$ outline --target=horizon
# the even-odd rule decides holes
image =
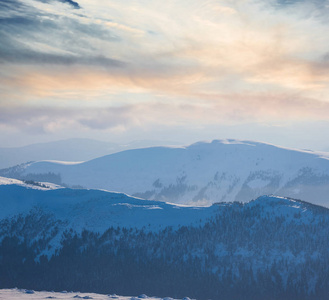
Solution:
[[[195,144],[202,143],[209,144],[215,142],[220,142],[224,144],[237,144],[235,143],[247,144],[248,142],[258,144],[262,144],[272,146],[283,149],[297,151],[301,152],[320,153],[318,154],[329,152],[329,148],[326,150],[319,150],[295,147],[289,147],[282,145],[258,140],[246,139],[224,138],[206,139],[189,142],[184,143],[177,140],[167,141],[166,140],[146,139],[126,141],[121,142],[119,141],[116,142],[97,139],[89,138],[81,138],[71,137],[73,138],[58,139],[60,140],[43,141],[35,143],[22,144],[14,146],[8,146],[0,147],[0,149],[15,149],[52,144],[59,144],[67,142],[81,142],[86,141],[94,142],[102,144],[108,144],[118,146],[126,146],[128,149],[117,151],[119,152],[127,150],[132,150],[144,148],[162,147],[175,148],[187,147],[191,146]],[[139,146],[135,146],[134,144],[138,144],[139,142]]]

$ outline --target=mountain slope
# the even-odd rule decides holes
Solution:
[[[220,203],[207,207],[185,207],[158,202],[138,199],[121,194],[92,190],[73,190],[67,189],[41,190],[15,185],[1,185],[0,190],[1,211],[0,223],[0,288],[11,288],[16,286],[40,290],[71,290],[128,295],[144,293],[163,297],[169,295],[179,299],[186,295],[199,299],[236,300],[240,299],[251,300],[275,299],[286,300],[326,300],[329,290],[327,277],[329,272],[329,209],[305,202],[281,197],[265,196],[246,203]]]
[[[68,165],[58,162],[51,162],[43,161],[1,171],[2,176],[53,182],[58,184],[62,183],[71,186],[82,186],[88,188],[96,188],[122,192],[142,198],[188,204],[209,204],[222,201],[246,201],[264,194],[273,194],[297,198],[319,204],[329,206],[328,198],[329,190],[329,161],[326,156],[308,151],[300,151],[282,148],[266,144],[254,142],[230,140],[218,141],[197,143],[187,147],[160,147],[130,150],[102,157],[82,163]]]
[[[38,215],[47,216],[42,222],[37,224],[37,226],[46,227],[46,223],[51,219],[53,223],[53,228],[56,232],[52,239],[49,249],[51,254],[60,246],[59,242],[63,231],[71,229],[80,234],[84,229],[95,232],[104,233],[108,228],[112,227],[123,226],[127,228],[136,228],[140,229],[144,228],[149,231],[158,231],[166,227],[171,226],[175,228],[179,226],[188,226],[192,224],[199,225],[203,223],[215,213],[216,207],[188,207],[169,204],[163,202],[144,200],[128,196],[124,194],[96,190],[48,189],[32,185],[27,185],[17,180],[4,179],[0,177],[0,202],[1,206],[0,215],[0,220],[14,218],[24,218],[29,215],[38,219]],[[8,228],[2,224],[1,232],[0,236],[4,234]],[[31,231],[31,226],[27,228]]]

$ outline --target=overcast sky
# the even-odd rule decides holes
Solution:
[[[0,0],[0,146],[16,146],[75,137],[83,137],[109,141],[125,141],[141,139],[171,140],[186,143],[207,139],[222,138],[252,139],[292,147],[320,150],[329,148],[329,0],[302,1],[264,0],[90,0]]]

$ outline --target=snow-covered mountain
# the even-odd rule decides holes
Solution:
[[[211,142],[200,142],[187,147],[157,147],[124,151],[81,163],[71,164],[49,161],[42,161],[23,165],[0,171],[2,176],[53,182],[73,187],[76,186],[121,192],[141,198],[187,204],[208,204],[224,201],[247,201],[264,194],[273,194],[300,199],[329,207],[329,154],[287,149],[267,144],[255,142],[231,140],[216,140]]]
[[[0,148],[0,168],[6,168],[31,161],[50,160],[73,161],[84,161],[124,150],[163,145],[177,145],[177,142],[146,140],[134,141],[124,144],[100,141],[90,139],[74,138],[73,139],[61,140],[52,142],[33,144],[21,147],[4,147]]]
[[[6,178],[6,185],[0,185],[0,288],[17,287],[40,290],[72,290],[84,292],[111,293],[126,295],[138,295],[144,293],[161,297],[170,295],[174,298],[182,298],[187,295],[199,299],[234,299],[257,300],[267,299],[294,300],[327,300],[329,286],[327,278],[329,271],[329,209],[305,202],[281,197],[263,196],[246,203],[220,203],[207,207],[188,207],[135,198],[122,194],[96,190],[75,190],[64,188],[51,189],[33,188],[28,184],[9,184]]]

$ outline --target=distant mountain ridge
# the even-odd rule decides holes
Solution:
[[[208,204],[225,201],[247,201],[265,194],[272,194],[300,199],[329,207],[329,160],[325,153],[317,153],[309,151],[292,150],[258,142],[231,140],[215,140],[211,142],[201,142],[185,147],[158,147],[129,150],[105,156],[82,163],[68,165],[58,162],[40,161],[0,171],[1,176],[52,182],[69,186],[76,186],[121,192],[146,199],[166,201],[174,203],[191,204]]]
[[[181,298],[187,295],[197,299],[236,300],[240,299],[251,300],[277,299],[284,300],[327,300],[329,289],[328,279],[329,265],[329,209],[298,200],[269,196],[263,196],[247,203],[220,203],[207,207],[187,207],[133,198],[122,194],[95,190],[79,190],[63,189],[43,190],[15,184],[0,185],[0,279],[0,288],[10,288],[15,285],[38,290],[74,290],[103,293],[115,293],[124,295],[145,293],[149,295],[170,296]]]
[[[33,144],[21,147],[4,147],[0,148],[0,168],[6,168],[31,161],[49,160],[72,161],[85,161],[113,153],[129,149],[133,149],[161,145],[177,145],[177,142],[147,140],[135,141],[127,143],[121,143],[107,142],[90,139],[72,138],[73,139],[61,140],[52,142]]]

